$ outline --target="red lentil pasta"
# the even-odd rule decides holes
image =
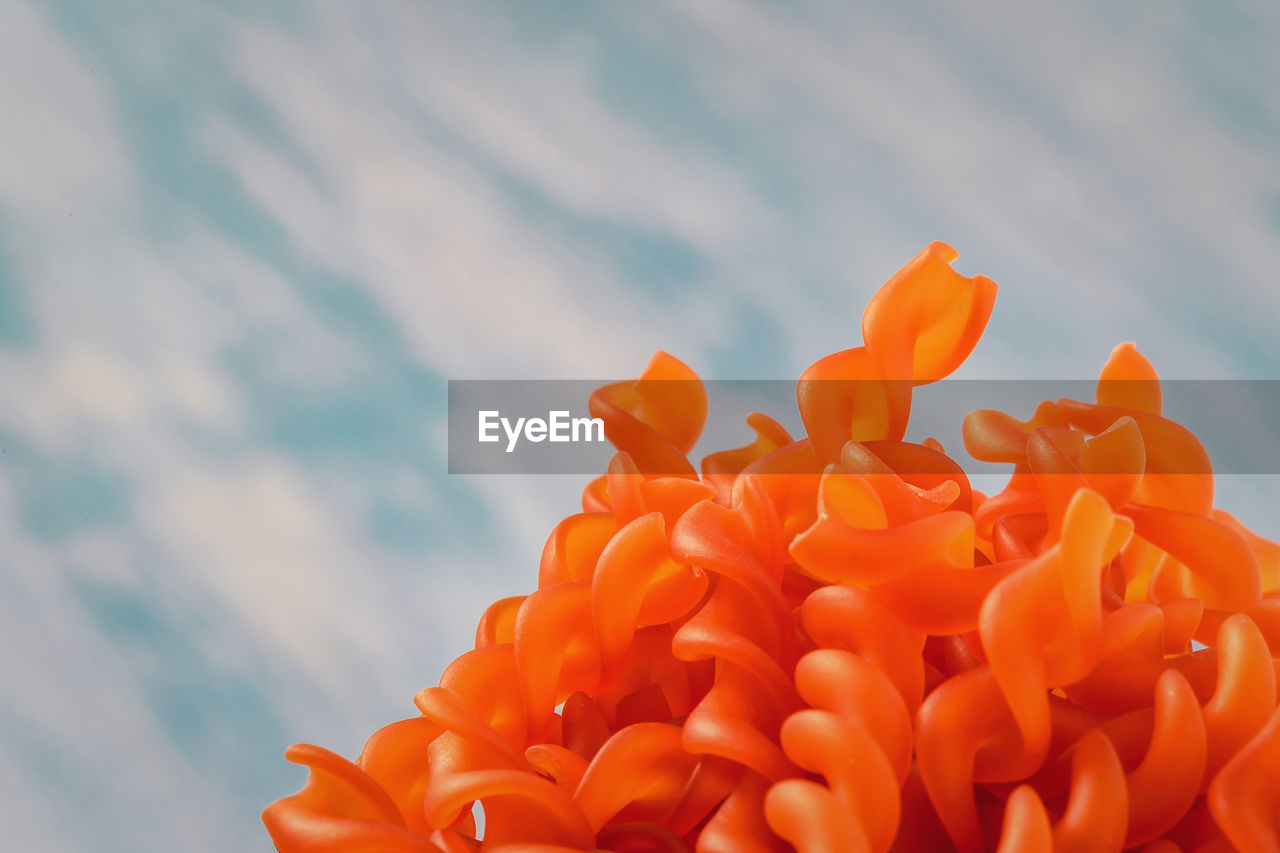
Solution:
[[[688,462],[708,410],[705,392],[690,368],[658,353],[637,382],[602,387],[590,403],[619,452],[583,493],[582,510],[554,528],[542,553],[535,592],[495,602],[480,618],[474,645],[414,699],[420,715],[378,729],[354,764],[318,746],[294,745],[285,757],[311,769],[303,790],[268,806],[262,818],[280,851],[472,853],[863,851],[1280,851],[1280,549],[1213,505],[1213,478],[1204,450],[1190,433],[1163,416],[1156,372],[1130,343],[1118,346],[1102,369],[1096,401],[1043,402],[1026,422],[995,411],[974,411],[962,427],[972,457],[1014,466],[1006,489],[984,497],[936,441],[904,442],[914,388],[948,376],[974,348],[995,302],[995,283],[953,271],[954,250],[934,242],[879,290],[862,316],[864,345],[817,360],[802,376],[797,397],[807,436],[796,440],[765,414],[752,414],[753,443]],[[482,839],[472,815],[477,801],[484,807]]]

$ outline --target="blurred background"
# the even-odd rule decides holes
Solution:
[[[953,244],[961,272],[990,275],[1002,288],[986,337],[959,376],[1092,378],[1115,343],[1133,339],[1166,378],[1280,378],[1275,331],[1280,298],[1280,5],[1256,2],[903,3],[856,10],[844,3],[516,3],[4,0],[0,12],[0,815],[8,848],[44,851],[270,850],[257,816],[264,804],[299,788],[306,774],[281,758],[286,744],[311,740],[353,757],[373,728],[416,713],[410,698],[470,644],[479,612],[491,599],[531,589],[544,535],[576,505],[581,478],[447,476],[443,411],[447,378],[617,378],[635,375],[660,347],[712,378],[793,378],[816,357],[860,343],[859,313],[877,286],[933,239]],[[1222,483],[1219,502],[1270,536],[1280,535],[1276,478],[1240,476]]]

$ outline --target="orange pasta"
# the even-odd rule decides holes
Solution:
[[[281,853],[328,851],[711,853],[945,851],[1280,851],[1280,549],[1213,505],[1213,473],[1193,434],[1164,416],[1156,373],[1131,344],[1118,346],[1102,371],[1094,401],[1045,401],[1025,422],[998,411],[976,410],[964,422],[964,445],[975,458],[1014,466],[1006,489],[984,497],[936,441],[903,442],[915,388],[950,375],[974,347],[993,308],[995,283],[955,273],[951,248],[936,242],[889,280],[863,314],[864,345],[818,360],[800,377],[798,400],[806,435],[796,440],[765,414],[752,414],[753,443],[688,461],[707,414],[707,395],[692,370],[660,352],[637,381],[600,388],[589,405],[618,451],[605,473],[585,487],[581,511],[556,525],[542,553],[535,591],[496,602],[480,618],[474,645],[414,699],[420,714],[376,731],[355,763],[315,746],[294,746],[285,756],[311,769],[304,789],[267,807],[262,819]],[[471,814],[483,806],[483,833]]]

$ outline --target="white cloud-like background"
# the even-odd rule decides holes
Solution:
[[[961,376],[1089,378],[1116,342],[1134,339],[1166,377],[1280,378],[1280,86],[1280,8],[1271,3],[897,4],[859,11],[844,3],[306,3],[6,0],[0,9],[0,807],[9,849],[132,851],[270,849],[257,813],[304,778],[280,753],[292,741],[314,741],[351,755],[377,725],[415,713],[410,698],[466,647],[485,603],[532,587],[543,536],[577,501],[574,478],[464,478],[445,474],[445,379],[633,376],[660,347],[712,378],[793,378],[815,357],[859,343],[859,311],[882,281],[934,238],[957,247],[961,272],[988,274],[1003,286],[987,335]],[[1222,484],[1220,502],[1266,533],[1280,535],[1276,477],[1234,477]]]

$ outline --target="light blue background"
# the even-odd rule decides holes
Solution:
[[[0,824],[7,850],[208,851],[270,849],[256,816],[266,802],[297,789],[305,774],[280,758],[287,743],[307,739],[352,755],[377,725],[415,713],[410,698],[466,646],[486,602],[532,587],[543,536],[575,503],[578,479],[452,479],[443,472],[445,378],[629,376],[663,347],[710,377],[793,377],[816,357],[859,343],[859,312],[881,281],[934,238],[952,243],[962,272],[988,274],[1003,286],[987,335],[961,376],[1092,377],[1116,342],[1134,339],[1165,376],[1280,378],[1275,331],[1280,298],[1280,6],[1270,2],[910,3],[903,4],[671,2],[619,3],[4,1],[0,8]],[[1242,478],[1223,487],[1223,504],[1275,536],[1275,480]]]

